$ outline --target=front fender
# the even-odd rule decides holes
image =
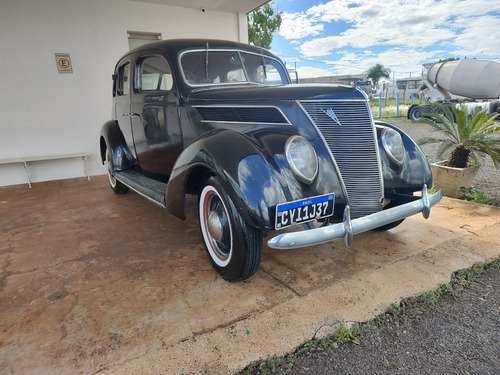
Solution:
[[[391,124],[380,121],[376,121],[378,139],[380,154],[381,166],[384,182],[384,195],[388,198],[395,193],[400,193],[405,194],[420,191],[423,185],[432,186],[432,175],[429,163],[421,150],[415,142],[405,133],[397,127]],[[399,132],[402,138],[405,150],[405,156],[401,166],[396,165],[388,156],[383,147],[380,134],[383,127],[388,127]]]
[[[136,165],[136,161],[132,153],[127,145],[124,136],[115,120],[108,121],[102,126],[100,136],[100,142],[101,160],[103,164],[106,159],[106,151],[107,149],[111,150],[112,163],[115,170],[123,170],[132,168]]]
[[[296,134],[297,129],[290,127],[276,132],[277,129],[257,131],[251,134],[244,134],[229,130],[218,129],[206,133],[191,144],[179,157],[174,167],[167,187],[166,206],[169,212],[181,219],[185,219],[185,193],[198,193],[208,175],[216,175],[220,180],[222,185],[243,218],[249,225],[261,229],[274,229],[275,206],[280,203],[318,195],[338,190],[339,180],[331,177],[336,175],[331,162],[324,156],[324,152],[318,151],[321,171],[325,172],[330,176],[327,180],[318,177],[314,183],[309,185],[297,180],[290,169],[283,154],[286,141],[290,136]]]
[[[166,206],[168,211],[181,219],[185,219],[185,192],[199,192],[208,174],[218,176],[226,194],[230,197],[245,221],[250,225],[261,229],[268,228],[270,224],[270,220],[268,208],[286,200],[286,195],[280,182],[269,162],[249,137],[231,130],[214,130],[204,134],[187,147],[177,160],[167,185]]]

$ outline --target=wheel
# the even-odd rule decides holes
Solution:
[[[417,105],[410,108],[410,110],[408,116],[411,121],[418,121],[422,119],[422,111],[421,107]]]
[[[394,228],[402,223],[405,219],[401,219],[396,221],[373,229],[375,231],[386,231]]]
[[[262,235],[261,231],[248,225],[238,212],[230,197],[225,192],[217,178],[211,177],[207,181],[199,196],[198,202],[200,227],[206,250],[213,266],[226,281],[240,281],[251,277],[257,270],[260,263],[262,252]]]
[[[402,223],[405,219],[403,219],[405,218],[401,219],[373,229],[375,231],[384,231],[392,229],[396,227]],[[384,210],[398,206],[399,205],[393,202],[391,202],[386,206],[385,205]],[[413,196],[413,193],[409,193],[407,194]]]
[[[106,151],[106,167],[109,184],[113,191],[117,194],[124,194],[128,192],[129,188],[116,179],[113,172],[113,167],[109,150],[108,148]]]
[[[434,112],[439,115],[445,117],[446,115],[444,111],[440,108],[436,108]]]

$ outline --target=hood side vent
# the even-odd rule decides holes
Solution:
[[[247,123],[278,124],[282,125],[289,124],[289,122],[281,111],[275,107],[227,107],[223,106],[219,107],[213,106],[195,106],[202,119],[202,122],[220,122]]]

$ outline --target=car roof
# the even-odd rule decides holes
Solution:
[[[157,49],[162,50],[170,56],[177,56],[181,51],[189,49],[206,49],[208,44],[208,49],[239,49],[261,54],[275,58],[277,58],[277,56],[271,52],[263,48],[254,46],[247,44],[233,41],[214,39],[171,39],[167,40],[163,40],[142,45],[126,53],[125,56],[134,53],[140,52],[146,50]]]

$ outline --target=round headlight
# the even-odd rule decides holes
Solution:
[[[301,136],[292,136],[287,141],[285,147],[285,154],[290,167],[295,175],[304,182],[311,183],[315,178],[318,172],[318,158],[315,150],[311,143]]]
[[[405,151],[402,139],[400,133],[390,128],[384,128],[382,135],[382,142],[384,149],[391,160],[395,162],[396,164],[401,165],[404,159]]]

